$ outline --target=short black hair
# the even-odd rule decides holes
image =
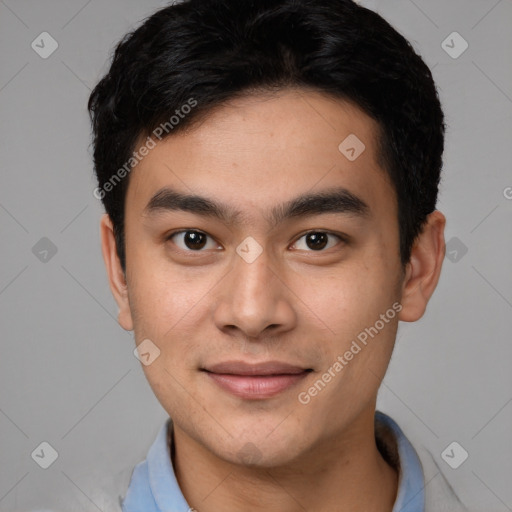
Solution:
[[[94,164],[98,182],[95,196],[101,198],[113,225],[119,259],[125,270],[124,211],[129,172],[137,162],[133,154],[137,141],[152,134],[171,136],[211,113],[213,109],[236,97],[261,91],[274,91],[287,88],[314,90],[354,104],[376,121],[379,128],[378,147],[379,164],[387,173],[396,190],[400,239],[400,256],[403,266],[409,261],[412,247],[426,220],[427,215],[435,210],[441,171],[445,128],[443,113],[431,72],[409,42],[378,14],[349,0],[186,0],[158,10],[116,45],[110,69],[91,92],[88,104],[93,130]]]

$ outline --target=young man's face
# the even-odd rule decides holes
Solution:
[[[237,463],[251,459],[261,465],[281,465],[328,444],[340,431],[356,435],[358,422],[373,416],[377,390],[388,364],[395,339],[404,281],[400,259],[396,194],[386,174],[376,162],[376,123],[354,106],[313,92],[283,91],[274,97],[245,97],[219,109],[191,130],[162,139],[132,171],[126,199],[125,227],[127,264],[126,293],[117,293],[122,327],[134,330],[137,344],[148,338],[161,352],[151,364],[143,367],[151,387],[179,431],[220,458]],[[198,196],[219,206],[217,211],[198,201],[188,201],[182,210],[174,209],[171,191],[184,196]],[[317,195],[341,194],[335,201],[311,200]],[[302,205],[287,213],[299,198],[306,199]],[[337,146],[350,136],[341,151]]]

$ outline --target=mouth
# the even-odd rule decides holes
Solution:
[[[259,400],[273,397],[296,385],[306,377],[313,370],[276,361],[272,361],[255,364],[251,364],[241,361],[228,361],[209,366],[201,369],[211,380],[223,390],[239,398]]]

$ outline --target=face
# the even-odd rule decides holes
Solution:
[[[180,431],[225,461],[240,462],[247,454],[262,465],[282,465],[325,443],[354,424],[361,415],[374,410],[377,389],[388,365],[396,334],[403,280],[400,261],[396,195],[392,186],[376,158],[376,123],[356,107],[314,92],[283,91],[273,96],[251,96],[232,101],[189,130],[158,142],[132,171],[126,199],[125,220],[126,252],[126,297],[119,300],[121,325],[134,331],[137,344],[144,342],[156,359],[142,368],[155,394]]]

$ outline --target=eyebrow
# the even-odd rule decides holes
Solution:
[[[363,200],[348,190],[340,187],[326,190],[315,193],[306,193],[284,203],[273,207],[266,219],[273,228],[285,220],[293,218],[311,216],[328,213],[334,213],[367,218],[370,214],[370,208]],[[153,195],[144,209],[144,215],[151,215],[167,211],[183,211],[206,217],[216,218],[229,225],[241,223],[244,217],[244,213],[230,206],[202,196],[185,194],[167,187],[160,190]]]

